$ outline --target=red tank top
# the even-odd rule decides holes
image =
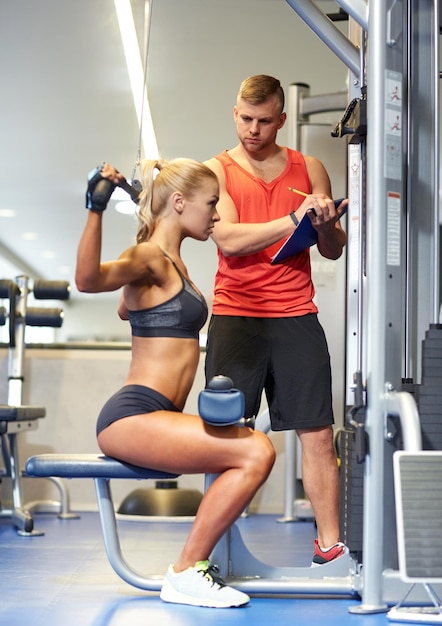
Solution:
[[[314,289],[311,277],[310,255],[308,249],[278,264],[270,265],[271,259],[285,240],[285,238],[258,253],[244,256],[226,257],[218,250],[218,268],[215,279],[213,313],[219,315],[262,317],[292,317],[317,312],[317,308],[313,301]],[[301,153],[287,148],[287,165],[283,172],[275,179],[269,183],[253,176],[232,159],[226,151],[217,156],[224,170],[227,191],[235,204],[240,223],[262,223],[287,215],[298,208],[303,201],[302,197],[290,191],[289,186],[309,193],[311,189],[305,162]]]

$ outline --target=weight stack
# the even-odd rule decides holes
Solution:
[[[431,324],[422,343],[422,379],[420,384],[414,384],[410,379],[403,380],[401,390],[412,394],[417,404],[422,435],[422,449],[427,450],[442,450],[442,324]],[[351,553],[357,558],[358,562],[362,562],[363,530],[364,463],[357,463],[353,429],[348,425],[339,435],[338,445],[340,460],[340,539],[348,546]],[[387,458],[396,449],[403,449],[402,435],[399,423],[395,433],[395,439],[388,444]],[[362,409],[355,415],[355,421],[364,423],[364,413]],[[390,428],[395,425],[389,423]]]
[[[340,540],[346,544],[354,557],[360,562],[362,557],[363,531],[363,507],[364,485],[364,463],[357,463],[354,439],[354,431],[349,427],[339,433],[340,479]]]
[[[442,324],[431,324],[422,343],[422,376],[421,384],[416,386],[416,401],[419,413],[422,435],[422,446],[424,450],[442,450]]]

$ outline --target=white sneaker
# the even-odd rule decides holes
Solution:
[[[161,599],[166,602],[196,606],[218,608],[240,607],[246,605],[250,599],[248,595],[227,585],[218,577],[210,572],[208,561],[199,561],[195,565],[180,573],[175,572],[171,564],[166,574],[160,595]]]

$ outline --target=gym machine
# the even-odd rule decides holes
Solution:
[[[9,337],[8,348],[8,377],[7,404],[0,404],[0,435],[3,466],[0,470],[0,479],[10,478],[12,487],[12,509],[1,504],[0,517],[10,517],[19,535],[26,536],[44,534],[34,529],[33,511],[40,510],[51,511],[55,509],[59,511],[61,517],[79,517],[69,513],[69,496],[63,483],[58,479],[51,479],[60,492],[60,502],[35,502],[24,505],[22,491],[22,478],[24,474],[20,468],[18,435],[37,428],[39,419],[44,418],[46,414],[45,407],[23,404],[24,363],[25,349],[25,326],[51,327],[60,328],[63,321],[63,312],[61,308],[28,307],[28,297],[31,292],[35,300],[68,300],[70,293],[69,283],[62,281],[50,281],[36,280],[32,284],[28,276],[22,275],[12,280],[0,280],[0,299],[6,301],[9,305],[0,307],[0,325],[8,324]]]
[[[433,0],[356,0],[336,0],[350,17],[350,41],[343,36],[313,2],[306,0],[287,0],[291,7],[348,67],[350,104],[335,132],[337,137],[348,137],[348,178],[349,182],[347,316],[346,364],[347,370],[347,441],[351,449],[341,467],[351,486],[354,468],[361,475],[363,496],[357,504],[362,521],[362,603],[349,610],[355,613],[374,613],[387,610],[388,604],[397,601],[402,583],[397,571],[396,533],[392,460],[394,452],[401,447],[412,452],[427,448],[440,449],[440,421],[434,395],[441,382],[435,355],[442,332],[439,322],[439,95],[439,5]],[[351,533],[342,540],[351,542]]]

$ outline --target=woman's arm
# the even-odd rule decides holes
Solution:
[[[102,223],[106,203],[100,208],[89,209],[85,226],[77,250],[77,259],[75,279],[77,287],[82,292],[96,293],[116,290],[128,283],[141,278],[149,272],[149,257],[155,258],[155,251],[148,245],[134,246],[125,251],[116,261],[101,262],[102,237]],[[122,175],[106,162],[99,171],[98,180],[108,179],[115,185],[122,179]],[[93,186],[89,183],[88,192],[88,206],[95,207]]]

